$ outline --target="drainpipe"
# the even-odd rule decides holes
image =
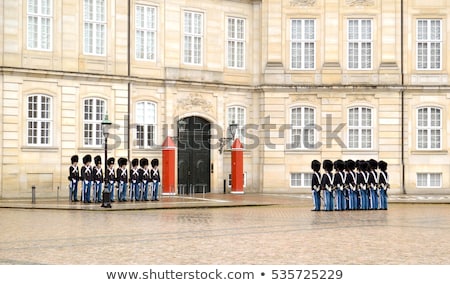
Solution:
[[[127,93],[128,99],[127,97],[127,102],[128,108],[127,113],[127,157],[130,162],[131,158],[131,131],[130,127],[131,127],[130,121],[131,105],[131,87],[132,89],[131,81],[130,76],[131,78],[131,0],[128,0],[128,4],[127,31],[127,38],[128,36],[127,43],[127,74],[128,80]],[[131,168],[131,163],[130,166]]]
[[[401,16],[401,43],[400,41],[401,49],[401,61],[400,65],[401,73],[401,89],[400,93],[401,97],[401,183],[402,193],[406,195],[405,182],[405,148],[404,144],[405,138],[404,132],[405,128],[404,123],[405,125],[404,113],[405,115],[405,107],[404,74],[404,10],[404,2],[405,1],[401,0],[401,10],[400,8]]]

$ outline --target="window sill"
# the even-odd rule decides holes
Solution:
[[[22,151],[27,152],[34,152],[38,151],[47,152],[55,152],[59,151],[59,149],[58,147],[48,146],[22,146],[21,149]]]
[[[414,150],[410,152],[412,153],[410,154],[417,155],[444,155],[448,154],[448,150]]]

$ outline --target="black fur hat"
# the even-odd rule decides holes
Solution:
[[[136,158],[132,160],[132,165],[133,167],[138,166],[139,162],[139,159]]]
[[[361,162],[360,160],[359,166],[361,171],[367,171],[368,169],[368,162],[363,160]]]
[[[323,163],[323,168],[324,170],[329,172],[332,171],[333,167],[333,162],[330,160],[324,160]]]
[[[149,163],[147,158],[142,158],[140,161],[140,165],[143,169],[144,167],[149,165]]]
[[[108,158],[107,163],[107,165],[113,165],[115,163],[115,159],[113,157],[109,157],[111,158]]]
[[[382,160],[378,162],[378,165],[381,171],[385,171],[387,170],[387,166],[388,164],[384,161]]]
[[[370,169],[374,170],[378,168],[378,162],[374,159],[370,159],[368,163],[369,163]]]
[[[350,159],[350,160],[345,161],[345,168],[348,170],[354,170],[356,166],[355,161],[354,161]]]
[[[84,156],[83,159],[83,164],[85,164],[92,161],[92,159],[91,155],[88,154]]]
[[[313,160],[311,163],[311,167],[313,171],[318,172],[320,170],[321,164],[318,160]]]
[[[102,163],[101,157],[102,156],[98,155],[97,156],[96,155],[94,159],[95,165],[98,165]]]
[[[156,159],[152,159],[151,164],[152,167],[158,166],[159,164],[159,160],[155,158]]]
[[[125,158],[120,158],[119,157],[118,162],[119,167],[121,167],[127,164],[127,159]]]
[[[345,164],[343,160],[336,160],[334,163],[334,167],[337,171],[341,171],[344,170],[345,166]]]
[[[79,159],[78,155],[74,155],[71,157],[71,161],[72,165],[74,162],[78,162],[79,160]]]

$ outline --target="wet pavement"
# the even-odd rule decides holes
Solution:
[[[250,194],[240,195],[202,194],[191,197],[162,197],[161,202],[114,203],[112,209],[101,208],[99,204],[85,204],[51,200],[38,200],[36,204],[23,200],[0,200],[0,264],[152,264],[159,265],[180,264],[217,264],[221,265],[244,264],[392,264],[450,264],[450,199],[446,196],[390,196],[389,211],[364,211],[316,212],[310,211],[312,202],[309,195]]]

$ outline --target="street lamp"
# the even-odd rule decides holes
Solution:
[[[219,138],[219,153],[222,154],[224,148],[228,141],[230,141],[234,140],[236,131],[238,127],[238,124],[234,123],[234,120],[229,126],[230,134],[231,132],[231,137]]]
[[[107,141],[109,134],[109,129],[112,123],[108,118],[108,114],[106,112],[104,119],[101,123],[102,129],[102,133],[104,137],[104,156],[105,162],[104,160],[105,170],[104,175],[106,176],[108,172],[107,166],[108,168],[107,157]],[[105,189],[107,186],[105,182],[105,184]]]

